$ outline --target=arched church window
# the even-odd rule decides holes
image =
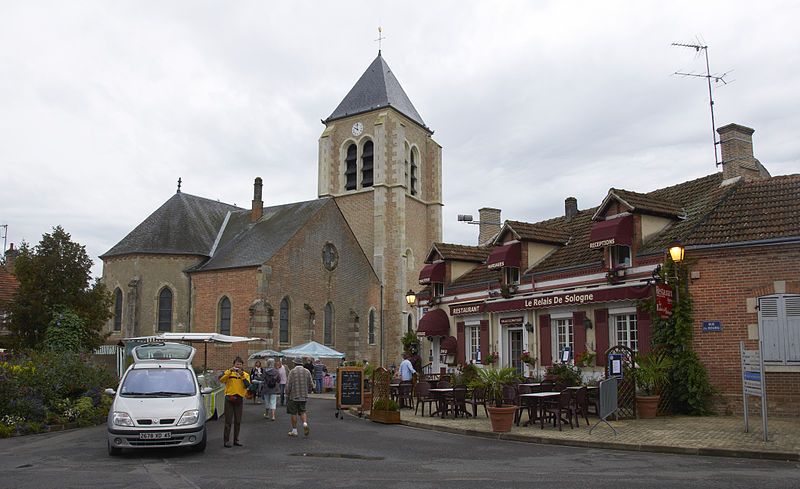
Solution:
[[[284,344],[289,343],[289,303],[288,298],[284,297],[280,303],[279,334],[279,341]]]
[[[165,287],[159,292],[158,305],[158,332],[170,332],[172,328],[173,293],[169,287]]]
[[[416,148],[412,148],[410,156],[410,179],[409,188],[411,195],[418,195],[418,167],[417,163],[419,159],[417,153]]]
[[[114,315],[113,330],[118,332],[121,331],[122,322],[123,306],[123,296],[122,291],[118,288],[116,288],[115,293]]]
[[[229,335],[231,334],[231,302],[227,297],[223,297],[219,303],[219,330],[220,334]]]
[[[368,342],[371,346],[375,344],[375,310],[371,309],[369,312],[368,336]]]
[[[372,141],[366,141],[363,146],[362,157],[362,173],[361,188],[373,186],[373,152],[374,146]]]
[[[345,190],[356,190],[357,160],[357,147],[355,143],[351,143],[347,148],[345,163]]]
[[[325,345],[333,345],[333,304],[329,302],[325,305],[324,316],[323,341]]]

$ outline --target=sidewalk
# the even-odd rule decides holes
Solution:
[[[608,426],[602,423],[590,433],[585,421],[581,419],[582,425],[571,430],[568,424],[560,433],[554,426],[545,424],[544,430],[538,426],[513,426],[510,432],[501,434],[492,432],[489,420],[479,406],[477,418],[455,419],[415,415],[413,410],[401,409],[401,423],[407,426],[468,435],[544,444],[553,444],[595,448],[701,455],[800,461],[800,420],[793,418],[768,418],[769,443],[763,441],[761,417],[750,416],[750,433],[744,433],[744,422],[742,417],[718,416],[697,417],[683,416],[658,417],[654,420],[622,420],[609,422],[619,432],[616,436]],[[599,418],[589,416],[591,427],[597,422]]]

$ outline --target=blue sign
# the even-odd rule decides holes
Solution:
[[[702,332],[722,332],[722,325],[721,321],[702,321]]]
[[[744,374],[744,379],[747,381],[761,382],[761,372],[745,371]]]
[[[622,354],[612,354],[608,356],[608,367],[609,377],[623,378],[623,358]]]

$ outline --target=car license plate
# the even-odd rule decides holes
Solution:
[[[143,440],[148,440],[167,439],[171,438],[171,432],[155,432],[151,433],[140,433],[139,438]]]

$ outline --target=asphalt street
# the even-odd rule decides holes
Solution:
[[[334,418],[334,401],[321,399],[309,400],[311,433],[309,437],[288,438],[288,416],[280,410],[277,423],[264,420],[261,406],[247,403],[241,439],[244,447],[222,448],[223,420],[209,422],[209,444],[205,453],[176,450],[145,450],[126,452],[121,457],[110,457],[106,452],[105,426],[0,440],[0,488],[155,488],[172,489],[195,488],[370,488],[393,489],[526,487],[571,488],[664,488],[687,487],[729,488],[800,488],[800,464],[746,459],[687,456],[554,446],[469,437],[400,426],[382,425],[347,415],[342,419]]]

